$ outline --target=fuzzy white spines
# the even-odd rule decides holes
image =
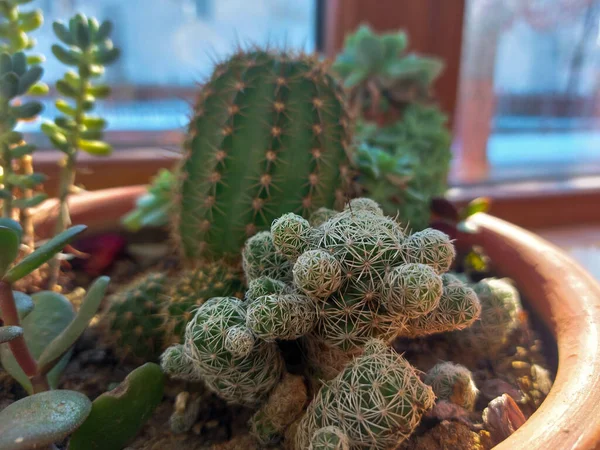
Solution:
[[[350,448],[364,448],[386,450],[395,448],[412,433],[420,421],[422,414],[433,406],[435,397],[430,387],[421,382],[414,368],[382,341],[374,340],[368,342],[363,355],[352,360],[338,376],[324,385],[308,408],[298,427],[294,446],[297,450],[309,448],[314,435],[320,429],[331,426],[335,427],[348,438]]]
[[[341,266],[334,256],[321,249],[307,251],[299,256],[293,268],[293,276],[294,282],[298,288],[306,294],[313,298],[320,299],[324,299],[332,294],[340,287],[342,280],[342,273]]]
[[[386,275],[384,287],[385,291],[385,306],[387,311],[392,314],[405,316],[410,318],[417,317],[430,312],[438,306],[442,293],[443,286],[442,279],[431,267],[423,264],[415,264],[411,263],[395,267]]]
[[[248,305],[246,324],[257,336],[266,341],[285,340],[294,340],[306,334],[312,330],[317,322],[318,312],[316,305],[310,298],[300,294],[276,294],[260,297]]]
[[[337,214],[338,214],[338,211],[322,207],[315,211],[310,215],[309,220],[310,225],[314,227],[318,227]]]
[[[291,263],[281,254],[276,250],[271,233],[267,231],[263,231],[256,234],[246,241],[242,254],[242,260],[244,272],[248,281],[261,277],[267,277],[284,281],[291,280]]]
[[[255,345],[256,339],[251,330],[246,327],[241,325],[230,327],[227,331],[224,343],[225,348],[233,355],[237,357],[243,357],[250,354]]]
[[[209,388],[228,402],[249,405],[254,405],[260,402],[278,382],[284,369],[282,359],[276,344],[257,339],[249,353],[240,356],[248,347],[247,336],[234,345],[234,336],[240,337],[240,333],[235,331],[230,335],[229,330],[237,330],[245,326],[246,314],[244,304],[235,297],[217,297],[209,300],[197,309],[195,315],[186,327],[184,350],[187,362],[192,366],[195,379],[201,378]],[[168,349],[163,356],[163,360],[168,359],[174,350]],[[236,352],[229,351],[228,346]]]
[[[291,293],[292,289],[284,282],[272,278],[266,277],[262,277],[256,278],[250,281],[245,296],[246,301],[250,302],[258,298],[266,295],[284,293]]]
[[[278,252],[285,256],[290,260],[293,261],[301,254],[309,249],[311,242],[312,228],[307,220],[293,213],[288,213],[275,220],[271,226],[271,232],[274,244]]]
[[[446,400],[456,404],[470,411],[474,408],[478,393],[479,392],[474,382],[470,371],[464,366],[450,362],[443,362],[437,364],[428,371],[424,379],[425,383],[431,386],[435,394],[439,400]]]
[[[522,308],[518,292],[508,279],[501,279],[489,278],[480,281],[473,286],[481,304],[481,311],[480,320],[475,323],[468,329],[455,334],[458,344],[491,357],[505,346],[510,336],[519,325],[519,314]]]
[[[456,255],[455,249],[450,239],[445,233],[434,229],[426,229],[413,234],[406,239],[403,246],[405,254],[406,262],[412,262],[424,264],[431,266],[439,275],[448,271]]]
[[[160,361],[162,370],[171,378],[192,381],[197,381],[201,379],[201,375],[196,370],[196,368],[191,361],[186,353],[184,345],[175,345],[166,349],[161,356]]]
[[[328,426],[317,430],[314,433],[310,443],[309,450],[350,450],[350,446],[348,438],[340,429],[334,426]]]
[[[366,211],[378,215],[383,216],[384,214],[382,209],[377,202],[371,199],[367,198],[356,198],[349,201],[346,205],[344,209],[356,212],[357,211]]]

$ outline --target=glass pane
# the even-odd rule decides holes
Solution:
[[[316,0],[42,0],[31,4],[44,9],[45,25],[33,35],[38,39],[38,50],[47,56],[44,80],[50,84],[62,75],[66,69],[52,55],[50,48],[55,41],[51,25],[54,20],[65,20],[78,12],[114,21],[114,43],[123,50],[121,58],[107,69],[107,79],[113,87],[114,95],[107,101],[99,102],[98,111],[109,120],[109,142],[118,145],[174,145],[179,139],[179,131],[186,125],[190,108],[200,81],[212,71],[214,61],[229,55],[238,44],[245,45],[252,43],[314,51],[316,34]],[[53,117],[55,112],[52,99],[46,99],[45,118]],[[22,127],[24,131],[36,133],[35,139],[42,139],[36,132],[40,123],[31,123]]]
[[[493,179],[512,178],[553,177],[600,171],[600,0],[471,0],[466,25],[461,78],[461,109],[460,146],[461,163],[472,166],[463,174],[466,179],[479,180],[485,177]],[[482,155],[487,147],[487,165]]]

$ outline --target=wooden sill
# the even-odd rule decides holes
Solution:
[[[463,186],[451,187],[447,196],[458,205],[463,205],[472,199],[481,196],[488,196],[493,200],[491,214],[517,225],[531,230],[552,228],[573,225],[600,224],[600,176],[587,176],[561,181],[537,181],[515,182],[491,185]],[[77,179],[78,184],[89,190],[145,184],[162,168],[173,168],[179,158],[178,152],[152,148],[117,149],[111,157],[94,157],[84,154],[79,158]],[[59,174],[58,162],[62,154],[56,151],[40,151],[35,154],[34,161],[36,171],[46,174],[49,178],[46,184],[46,192],[51,196],[56,194]]]

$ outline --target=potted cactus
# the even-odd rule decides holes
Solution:
[[[21,439],[44,433],[47,415],[25,430],[22,418],[31,411],[52,411],[59,395],[78,420],[55,421],[53,434],[42,442],[78,448],[168,447],[229,449],[276,448],[308,449],[415,448],[435,442],[442,448],[452,434],[473,447],[542,448],[559,441],[563,448],[591,448],[598,436],[599,425],[586,415],[599,397],[594,388],[600,360],[584,346],[598,336],[598,285],[554,248],[484,214],[453,214],[449,222],[465,219],[459,228],[473,231],[469,245],[480,244],[493,264],[493,275],[511,277],[475,279],[466,271],[450,273],[457,251],[446,232],[409,224],[385,210],[386,202],[357,197],[356,178],[351,116],[345,93],[326,65],[312,56],[255,48],[238,52],[217,66],[212,77],[200,90],[185,141],[183,159],[175,172],[162,174],[125,222],[135,227],[171,222],[172,243],[157,263],[130,272],[114,267],[118,284],[89,329],[95,349],[102,349],[94,369],[120,372],[145,362],[115,389],[97,397],[91,405],[85,395],[49,390],[15,402],[2,411],[1,435],[12,448],[27,448]],[[73,224],[86,220],[95,232],[118,228],[120,217],[145,190],[139,187],[73,196],[63,203]],[[76,316],[50,344],[42,342],[31,384],[46,389],[38,379],[50,360],[58,368],[100,302],[95,294],[108,281],[102,277],[89,291]],[[560,362],[556,380],[545,402],[552,380],[521,303],[519,291],[550,326],[554,315]],[[74,129],[67,116],[46,129],[72,159],[88,138],[100,139],[99,129],[89,130],[82,116]],[[7,258],[2,283],[13,283],[23,264],[53,257],[44,245],[11,267],[13,258]],[[27,341],[27,322],[39,307],[18,323],[6,323],[5,336]],[[51,236],[56,222],[38,214],[31,219],[41,237]],[[18,243],[19,227],[5,221],[5,247]],[[62,246],[77,228],[47,242],[54,250]],[[68,26],[69,39],[79,40],[81,17]],[[573,283],[557,283],[556,271],[564,269]],[[52,212],[52,203],[46,202],[33,211]],[[559,419],[573,433],[556,432]],[[149,426],[138,430],[160,402]],[[566,395],[581,400],[564,408]],[[15,304],[29,304],[19,295],[13,295]],[[88,59],[76,63],[86,74]],[[163,371],[169,378],[163,399]],[[56,284],[68,272],[59,269]],[[57,298],[58,294],[44,292],[39,295]],[[80,240],[71,246],[85,248]]]

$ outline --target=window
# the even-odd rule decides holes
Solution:
[[[311,51],[315,50],[317,9],[317,0],[50,0],[41,0],[31,4],[43,9],[46,23],[35,35],[39,42],[37,50],[47,55],[44,80],[50,84],[62,75],[66,69],[52,55],[50,47],[56,41],[50,24],[55,20],[66,20],[78,11],[102,19],[111,19],[115,25],[113,37],[115,44],[122,49],[122,57],[107,70],[107,79],[113,87],[113,97],[98,104],[98,109],[109,121],[107,140],[116,146],[169,146],[178,144],[182,128],[187,123],[190,103],[194,98],[198,82],[211,73],[214,60],[228,55],[238,43],[266,43]],[[41,146],[48,145],[38,131],[39,122],[23,126]],[[49,118],[55,115],[53,99],[47,98],[43,116]]]
[[[500,181],[508,179],[562,177],[600,172],[600,0],[472,0],[469,4],[466,22],[461,73],[459,145],[459,170],[462,181]]]

